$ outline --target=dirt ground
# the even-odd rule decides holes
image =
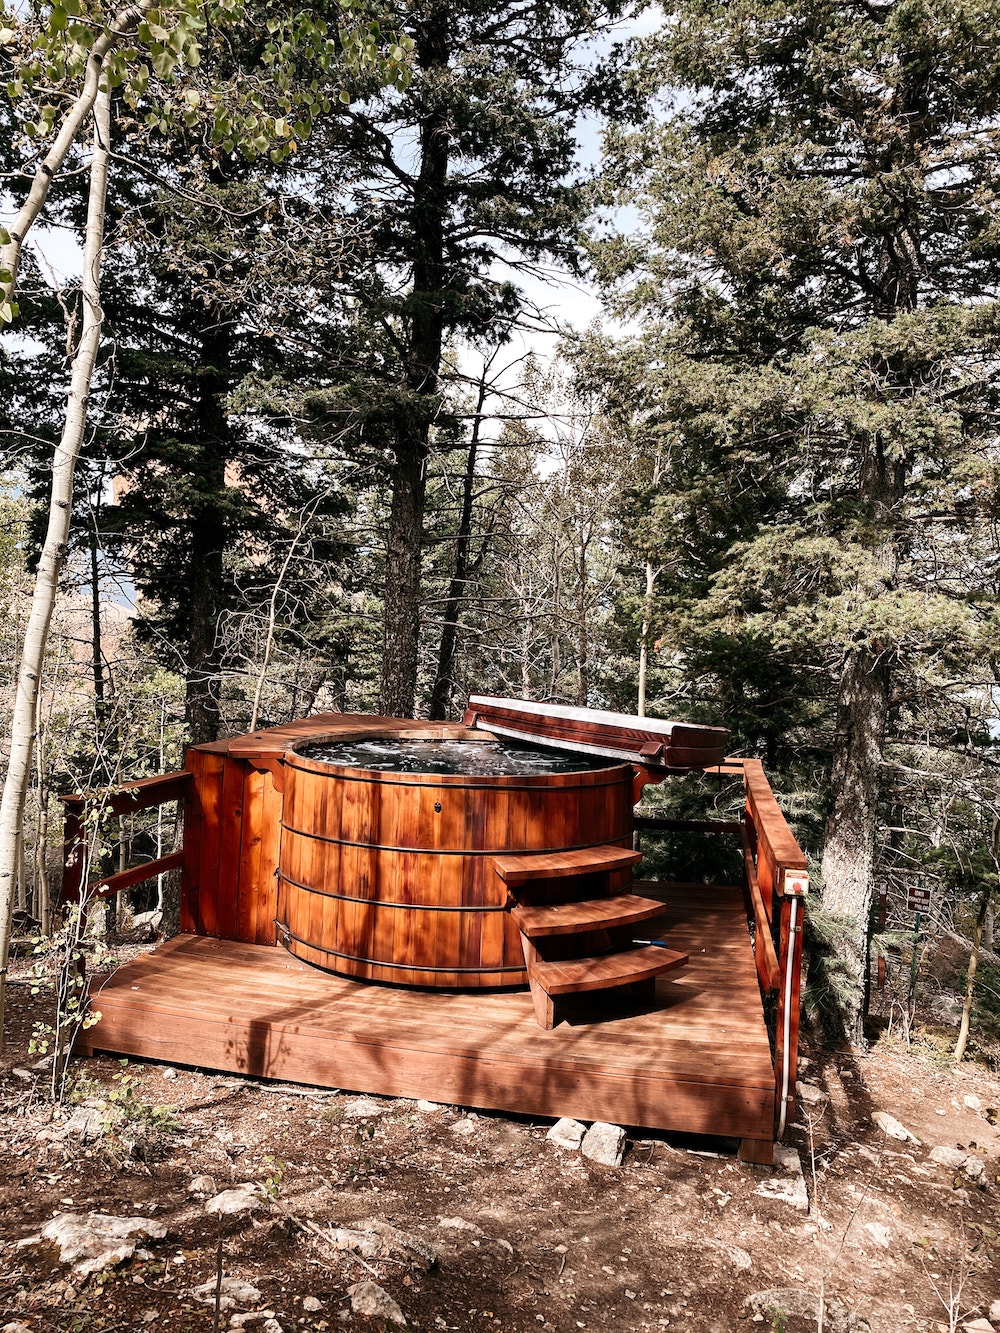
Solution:
[[[632,1130],[624,1164],[606,1168],[546,1140],[550,1123],[386,1098],[357,1119],[357,1091],[322,1092],[193,1070],[101,1057],[73,1062],[76,1104],[53,1110],[27,1047],[32,1024],[50,1001],[17,983],[9,988],[10,1034],[0,1073],[0,1325],[22,1330],[210,1330],[217,1312],[191,1293],[218,1277],[245,1279],[260,1295],[219,1311],[219,1328],[382,1330],[387,1320],[353,1312],[349,1286],[375,1282],[396,1301],[409,1327],[421,1330],[683,1330],[716,1333],[753,1326],[790,1332],[817,1328],[817,1296],[825,1296],[824,1328],[889,1332],[962,1328],[1000,1300],[1000,1129],[1000,1079],[981,1066],[948,1067],[932,1050],[884,1036],[862,1057],[808,1050],[802,1077],[825,1095],[785,1137],[800,1153],[809,1194],[808,1214],[757,1192],[773,1172],[739,1164],[733,1141],[699,1141]],[[60,1262],[53,1246],[17,1246],[57,1213],[91,1213],[157,1218],[168,1230],[114,1268],[82,1278]],[[439,1261],[430,1270],[400,1254],[368,1256],[337,1247],[334,1230],[378,1218],[433,1246]],[[259,1187],[254,1211],[219,1219],[205,1211],[205,1196],[246,1182]],[[955,1169],[929,1159],[935,1145],[960,1149],[986,1168]],[[920,1142],[891,1140],[871,1120],[877,1110],[891,1112]],[[95,1111],[96,1138],[68,1122],[81,1108]]]

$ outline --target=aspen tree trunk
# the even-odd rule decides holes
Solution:
[[[967,976],[967,982],[959,1033],[955,1053],[955,1064],[960,1063],[964,1058],[970,1030],[976,975],[980,952],[983,947],[987,921],[990,915],[995,885],[989,883],[984,889],[981,896],[972,938],[972,947]],[[992,847],[994,866],[1000,871],[1000,819],[995,819],[993,828]]]
[[[977,968],[983,937],[986,918],[993,892],[993,886],[989,885],[983,890],[973,932],[971,953],[968,967],[966,993],[964,999],[960,1028],[954,1059],[956,1064],[960,1063],[964,1057],[969,1037]]]
[[[72,509],[73,477],[86,426],[88,400],[101,334],[100,271],[106,201],[110,126],[110,92],[96,89],[93,97],[94,151],[91,165],[81,289],[83,318],[81,336],[73,359],[70,388],[62,434],[53,457],[48,523],[37,571],[19,670],[11,728],[11,754],[0,803],[0,1041],[2,1045],[5,992],[13,901],[17,871],[17,850],[31,770],[40,683],[51,619],[67,547]]]

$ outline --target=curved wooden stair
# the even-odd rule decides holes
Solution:
[[[657,900],[611,890],[611,876],[629,870],[641,859],[641,854],[619,846],[607,845],[573,851],[528,853],[496,856],[493,861],[494,871],[509,887],[519,889],[519,899],[510,910],[521,931],[523,949],[536,1018],[544,1029],[555,1027],[555,998],[568,995],[631,987],[634,999],[652,1002],[655,977],[686,965],[689,957],[657,943],[631,941],[632,928],[663,913],[663,906]]]

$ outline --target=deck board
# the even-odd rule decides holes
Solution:
[[[774,1126],[774,1076],[740,892],[732,889],[671,889],[645,882],[634,887],[651,897],[666,897],[664,915],[643,925],[653,938],[665,933],[671,948],[690,954],[689,967],[657,981],[655,1007],[646,1013],[618,1005],[607,994],[590,997],[550,1032],[537,1027],[528,991],[486,992],[417,991],[352,981],[315,970],[279,948],[183,934],[93,984],[93,1004],[103,1017],[77,1043],[82,1054],[98,1050],[281,1079],[531,1114],[608,1120],[647,1127],[769,1140]]]

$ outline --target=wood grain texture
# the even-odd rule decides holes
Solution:
[[[599,956],[552,961],[540,960],[529,965],[529,978],[551,996],[560,996],[637,984],[685,966],[689,960],[688,955],[666,948],[650,945]]]
[[[608,711],[471,694],[464,719],[466,723],[499,734],[535,739],[562,747],[615,755],[647,765],[679,770],[708,767],[723,761],[729,737],[728,729],[636,716]]]
[[[102,798],[103,808],[110,814],[126,814],[184,799],[191,777],[189,770],[180,771],[129,781],[123,784],[120,791],[105,794]],[[88,798],[80,794],[62,795],[57,799],[67,805],[75,805],[82,808],[88,803]]]
[[[535,875],[578,875],[582,869],[629,869],[640,857],[629,848],[609,845],[631,839],[630,767],[618,764],[587,772],[519,776],[424,775],[374,772],[312,760],[290,751],[285,764],[280,864],[283,940],[295,956],[346,975],[381,982],[450,988],[524,985],[526,978],[518,929],[508,916],[508,887],[494,872],[495,859],[513,849],[526,854],[525,863]]]
[[[538,1028],[527,992],[430,992],[364,984],[313,970],[283,950],[183,935],[93,985],[93,1001],[104,1017],[80,1037],[79,1047],[288,1080],[544,1116],[567,1116],[768,1142],[774,1134],[774,1075],[739,890],[701,889],[669,894],[656,934],[666,932],[672,947],[691,956],[687,969],[657,983],[651,1012],[609,1011],[605,996],[597,1019],[585,1002],[549,1033]],[[644,884],[648,897],[662,896],[656,885]]]
[[[575,876],[589,872],[599,872],[625,869],[640,863],[643,854],[624,847],[602,845],[567,851],[554,851],[529,854],[510,854],[493,857],[493,871],[510,887],[522,885],[530,881]]]
[[[522,933],[532,938],[635,925],[649,920],[663,913],[660,902],[635,895],[627,894],[600,898],[541,905],[521,904],[511,910],[511,914]]]

